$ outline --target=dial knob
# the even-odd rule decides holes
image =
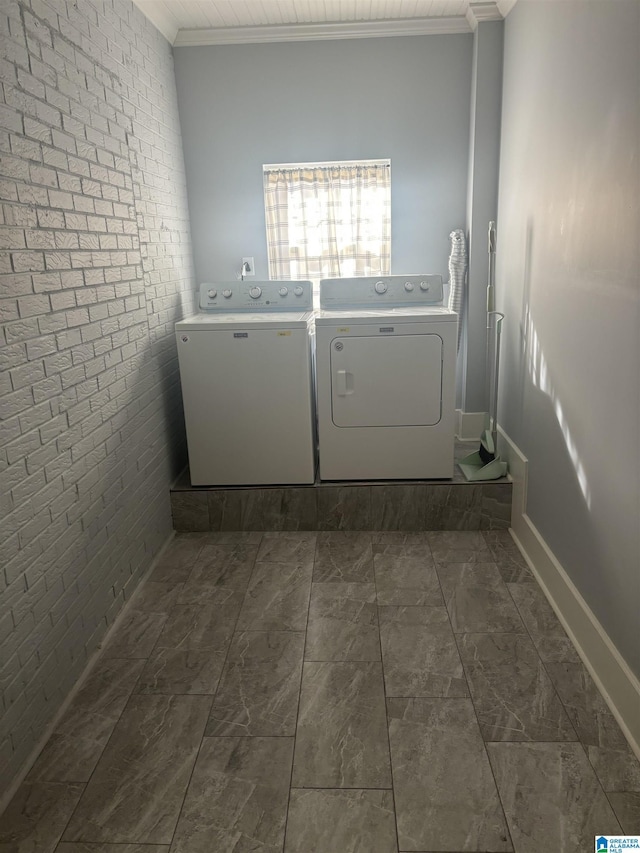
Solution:
[[[408,292],[412,292],[414,289],[414,284],[410,281],[406,281],[404,285],[404,289]]]
[[[304,290],[302,286],[299,285],[294,288],[294,295],[299,296],[303,295]]]
[[[375,290],[378,294],[382,294],[386,293],[388,288],[387,283],[381,280],[381,281],[376,282],[375,286]]]
[[[429,291],[430,287],[428,283],[428,282],[424,280],[420,282],[420,289],[423,291]]]
[[[279,295],[284,297],[285,296],[288,294],[288,288],[285,286],[284,286],[279,289]]]
[[[208,292],[208,296],[210,299],[214,299],[217,295],[217,290],[213,289],[210,289]]]
[[[222,293],[223,297],[228,299],[229,298],[232,296],[232,291],[229,289],[224,289]]]
[[[249,294],[252,299],[256,299],[260,297],[262,293],[262,289],[258,286],[254,286],[249,289]]]

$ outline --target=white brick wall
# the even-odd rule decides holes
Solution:
[[[109,626],[170,532],[169,483],[184,463],[185,451],[173,323],[193,310],[193,280],[183,162],[170,46],[128,0],[2,0],[0,7],[0,315],[2,326],[0,397],[0,489],[2,561],[0,580],[0,750],[3,768],[0,795],[20,769]]]

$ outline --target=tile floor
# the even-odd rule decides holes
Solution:
[[[506,530],[483,532],[385,533],[358,532],[185,534],[176,538],[136,597],[93,670],[0,821],[0,852],[20,853],[379,853],[461,851],[536,853],[543,849],[569,853],[592,850],[595,834],[640,833],[640,767]]]

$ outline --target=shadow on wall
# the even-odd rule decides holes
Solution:
[[[174,482],[187,465],[188,461],[186,434],[181,384],[178,363],[178,355],[175,336],[175,323],[197,312],[198,308],[198,293],[181,291],[167,320],[167,324],[171,330],[168,336],[170,340],[168,347],[171,355],[164,358],[159,366],[160,379],[159,388],[163,402],[167,437],[168,463],[170,483]],[[195,280],[193,269],[190,269],[191,281]]]
[[[572,530],[580,530],[580,536],[567,543],[547,542],[584,594],[585,589],[577,575],[587,576],[590,566],[602,566],[605,559],[603,550],[594,532],[592,491],[580,450],[553,380],[553,367],[546,358],[531,307],[532,262],[534,239],[533,223],[531,218],[527,221],[523,273],[522,306],[520,326],[520,357],[518,383],[518,411],[523,419],[522,432],[527,438],[526,454],[537,461],[529,472],[530,507],[532,502],[546,500],[545,496],[553,494],[553,502],[564,513],[560,523]],[[606,585],[598,590],[599,612],[609,612],[606,599],[615,607],[615,601],[608,594]],[[527,424],[528,416],[531,423],[544,424],[544,434]],[[570,552],[562,553],[557,549],[563,544]],[[544,537],[547,531],[539,530]]]

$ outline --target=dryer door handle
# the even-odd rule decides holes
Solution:
[[[354,379],[353,374],[345,370],[338,370],[336,373],[336,380],[337,394],[340,396],[346,396],[354,394]]]

